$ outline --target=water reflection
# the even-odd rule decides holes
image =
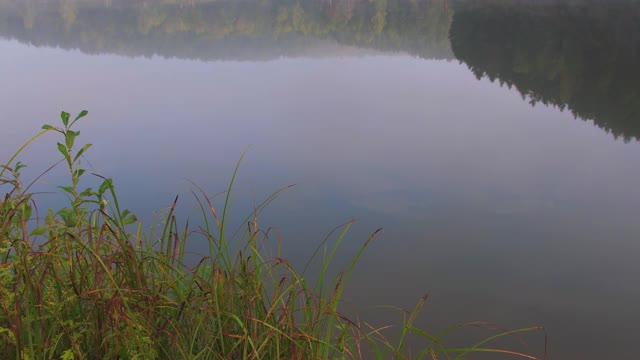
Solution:
[[[354,51],[353,47],[386,51],[401,51],[427,58],[447,58],[451,56],[448,38],[451,15],[446,0],[386,0],[364,1],[360,0],[250,1],[177,1],[135,2],[62,0],[58,1],[30,0],[23,3],[3,0],[0,31],[3,36],[38,45],[78,48],[87,53],[111,53],[132,56],[159,56],[207,60],[264,60],[287,56],[321,56],[347,54]]]
[[[205,60],[266,60],[288,57],[356,56],[380,52],[401,52],[427,59],[450,59],[454,56],[468,65],[478,78],[485,76],[517,90],[531,103],[551,104],[570,111],[578,118],[593,121],[599,127],[627,141],[640,136],[640,72],[637,65],[640,54],[640,12],[634,2],[595,3],[547,1],[543,3],[480,1],[470,1],[452,5],[449,0],[314,0],[240,1],[176,0],[155,1],[71,0],[0,0],[0,36],[35,45],[77,49],[90,54],[116,54],[130,56],[159,56]]]
[[[596,125],[617,137],[627,140],[640,137],[640,41],[640,7],[635,3],[612,1],[588,6],[563,2],[555,2],[545,5],[528,5],[520,2],[491,5],[484,3],[462,7],[457,10],[451,29],[451,41],[456,58],[466,63],[478,78],[487,77],[504,85],[515,88],[533,104],[540,103],[554,105],[570,111],[577,117],[587,120],[593,120]]]

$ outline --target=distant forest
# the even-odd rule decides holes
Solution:
[[[268,60],[282,57],[352,55],[380,52],[403,53],[426,59],[460,60],[479,78],[487,78],[517,90],[527,101],[555,106],[570,111],[578,118],[590,121],[602,129],[626,140],[640,139],[640,1],[626,0],[267,0],[0,0],[0,37],[34,45],[75,49],[92,54],[108,53],[129,56],[157,56],[204,60]]]

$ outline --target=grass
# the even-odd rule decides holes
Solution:
[[[192,230],[188,224],[180,226],[175,214],[177,197],[163,219],[162,232],[143,231],[143,226],[131,212],[121,208],[112,179],[101,177],[98,189],[82,189],[84,155],[91,145],[76,146],[78,131],[73,130],[74,124],[88,114],[84,110],[72,122],[68,113],[61,113],[62,126],[46,125],[0,168],[0,189],[4,195],[0,200],[0,353],[6,359],[327,359],[382,358],[466,359],[471,354],[489,353],[496,357],[534,359],[539,357],[491,345],[504,338],[516,337],[519,333],[541,331],[538,327],[510,331],[501,330],[466,348],[446,348],[445,337],[459,327],[452,327],[435,336],[414,327],[414,321],[427,300],[422,298],[412,311],[406,311],[397,327],[400,334],[393,341],[384,335],[387,327],[377,327],[345,317],[340,311],[340,300],[350,275],[366,248],[376,238],[377,230],[366,240],[352,262],[335,277],[327,276],[332,260],[352,223],[338,227],[315,251],[302,271],[297,270],[277,252],[267,257],[269,234],[258,226],[257,215],[279,192],[268,198],[249,215],[240,231],[230,232],[228,228],[228,203],[238,169],[233,174],[220,215],[211,197],[195,185],[193,193],[201,209],[203,226]],[[34,182],[23,184],[20,171],[25,165],[15,161],[27,146],[47,133],[57,133],[62,139],[56,146],[63,159],[55,165],[68,167],[70,184],[59,189],[70,200],[67,206],[40,216],[30,190]],[[206,239],[210,250],[195,262],[185,260],[185,248],[188,241]],[[320,273],[315,281],[308,280],[307,269],[316,258],[320,263]],[[408,336],[417,336],[420,344],[418,351],[407,346]]]

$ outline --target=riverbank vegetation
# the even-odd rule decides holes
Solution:
[[[259,227],[257,220],[260,210],[278,195],[269,197],[249,215],[240,230],[229,228],[227,205],[235,177],[234,173],[221,206],[216,207],[212,198],[196,187],[194,194],[202,211],[202,227],[191,228],[175,216],[177,198],[168,210],[159,232],[146,231],[136,217],[118,200],[113,180],[87,173],[85,155],[92,145],[77,145],[78,134],[73,125],[88,114],[84,110],[75,119],[63,112],[61,126],[46,125],[0,168],[0,353],[6,359],[267,359],[387,358],[466,359],[469,353],[486,353],[507,358],[539,359],[520,350],[499,348],[502,340],[517,338],[521,333],[541,331],[536,327],[509,331],[492,329],[487,338],[466,348],[447,348],[446,339],[458,326],[433,335],[414,327],[414,322],[427,298],[421,299],[413,310],[404,312],[396,328],[398,335],[391,340],[386,334],[387,327],[378,327],[348,318],[340,312],[341,297],[353,269],[366,248],[376,237],[376,232],[366,239],[353,261],[335,277],[328,276],[331,261],[351,224],[340,227],[316,249],[309,261],[319,258],[320,268],[317,279],[309,279],[307,268],[296,269],[276,251],[271,257],[265,249],[271,247],[269,233]],[[58,150],[62,159],[56,165],[68,168],[69,184],[60,188],[70,201],[59,210],[38,208],[30,191],[35,180],[25,184],[20,174],[25,165],[16,160],[29,144],[51,133],[59,134]],[[187,241],[207,241],[209,252],[194,260],[186,258]],[[83,188],[85,177],[97,176],[100,185],[95,188]],[[408,337],[418,338],[419,349],[408,347]]]

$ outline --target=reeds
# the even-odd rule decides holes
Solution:
[[[377,231],[366,240],[352,262],[334,278],[327,275],[332,260],[352,223],[339,227],[316,249],[304,270],[298,271],[277,251],[270,257],[265,249],[270,241],[269,233],[258,226],[257,215],[279,192],[268,198],[248,216],[241,230],[232,233],[228,228],[228,203],[238,169],[234,172],[220,217],[212,199],[196,185],[193,193],[202,212],[202,227],[192,230],[187,223],[180,226],[175,214],[178,198],[174,201],[164,217],[160,233],[144,232],[142,225],[132,213],[121,208],[112,180],[104,177],[97,189],[82,189],[83,155],[91,145],[75,146],[79,132],[73,130],[73,124],[88,114],[84,111],[71,123],[68,113],[62,113],[62,127],[46,125],[0,168],[0,185],[5,195],[0,200],[0,353],[3,359],[263,359],[395,358],[462,359],[469,353],[487,352],[532,359],[536,357],[514,351],[486,348],[485,344],[518,332],[502,331],[476,346],[463,349],[449,349],[444,346],[441,335],[434,336],[414,327],[413,322],[427,299],[422,299],[399,326],[401,335],[392,342],[383,335],[385,329],[353,321],[340,313],[340,300],[352,270]],[[64,140],[57,147],[69,172],[70,185],[59,187],[69,200],[68,206],[39,216],[29,185],[21,182],[20,171],[24,165],[14,162],[24,147],[49,132],[57,132]],[[186,243],[205,240],[210,250],[196,261],[185,260]],[[420,336],[422,347],[413,354],[407,349],[405,339],[410,335]],[[320,274],[315,281],[308,281],[307,268],[316,257],[320,263]],[[529,328],[518,331],[537,331],[541,328]]]

